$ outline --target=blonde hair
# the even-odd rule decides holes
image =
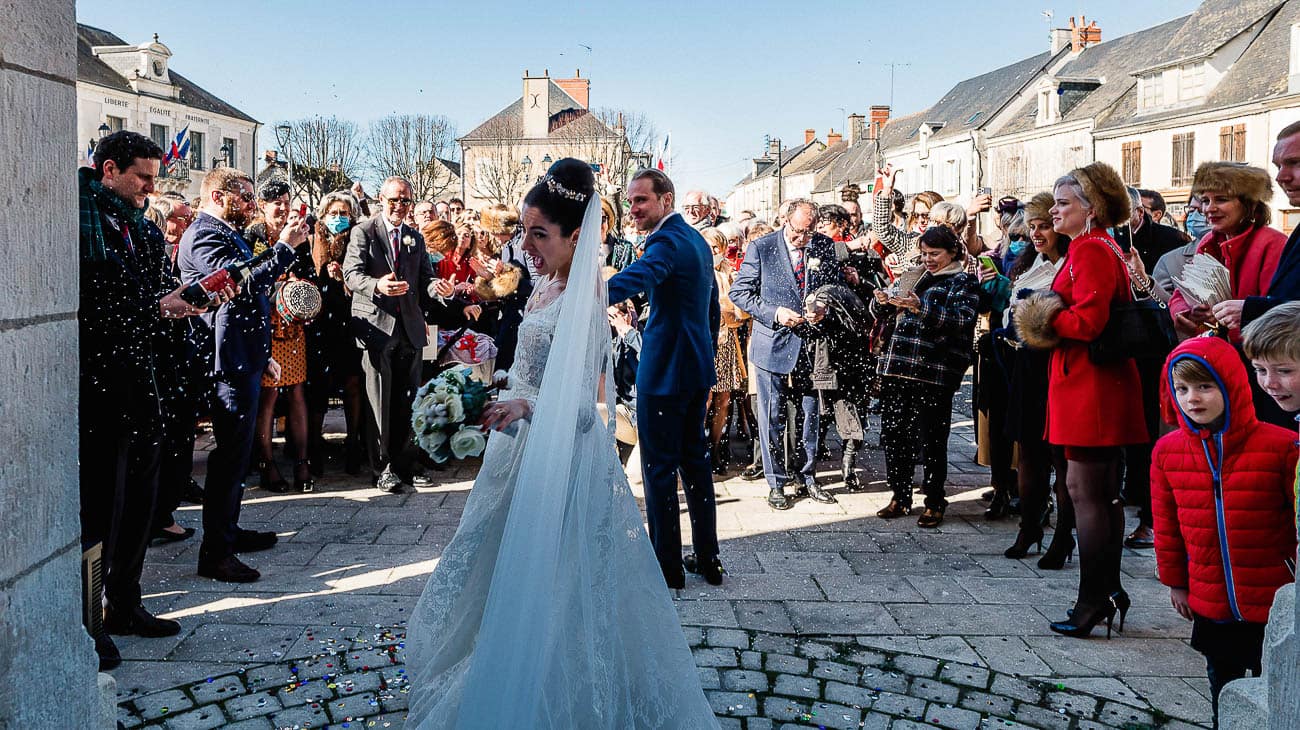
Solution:
[[[1243,337],[1243,348],[1247,357],[1253,360],[1288,360],[1300,363],[1300,301],[1293,301],[1272,308],[1246,326],[1242,331]]]
[[[167,219],[171,216],[173,209],[173,201],[162,196],[154,198],[150,198],[149,205],[144,214],[144,217],[154,223],[160,230],[165,231]]]
[[[952,228],[956,233],[961,234],[966,226],[967,218],[965,209],[958,204],[946,201],[939,201],[930,208],[930,222],[944,224]]]
[[[724,253],[727,246],[727,238],[717,227],[710,227],[701,231],[702,237],[708,242],[713,253],[717,255]]]
[[[224,191],[231,192],[231,185],[238,181],[247,181],[252,186],[252,180],[249,175],[236,168],[230,167],[216,167],[207,173],[201,185],[201,197],[205,203],[210,200],[211,193],[215,191]]]

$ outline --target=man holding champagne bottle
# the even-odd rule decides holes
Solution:
[[[209,172],[202,183],[200,212],[182,239],[177,258],[183,281],[188,284],[216,281],[205,290],[233,283],[243,288],[239,295],[202,316],[203,327],[207,332],[214,379],[212,418],[216,447],[209,458],[203,508],[203,536],[197,574],[227,582],[254,582],[261,574],[238,559],[236,553],[270,549],[276,542],[276,533],[245,530],[238,527],[244,476],[248,468],[263,372],[278,378],[278,365],[270,358],[269,293],[275,281],[295,259],[295,247],[306,240],[307,225],[294,212],[267,256],[255,258],[240,232],[247,225],[255,197],[251,179],[238,169],[219,167]]]

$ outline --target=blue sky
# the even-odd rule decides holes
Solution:
[[[549,69],[552,78],[570,76],[577,67],[591,80],[591,105],[642,111],[672,137],[674,176],[679,188],[702,187],[721,196],[748,171],[748,159],[760,153],[764,134],[801,142],[804,128],[814,127],[821,139],[832,126],[840,132],[845,115],[890,102],[889,63],[910,64],[896,69],[893,97],[895,114],[908,114],[934,104],[953,83],[1047,49],[1046,9],[1054,10],[1056,27],[1064,27],[1073,13],[1098,22],[1105,41],[1186,14],[1199,4],[1193,0],[1171,0],[1139,4],[1118,0],[948,2],[846,1],[658,2],[635,3],[439,2],[236,1],[180,6],[133,0],[78,0],[78,20],[113,32],[131,42],[144,42],[156,32],[173,52],[173,68],[265,124],[316,114],[333,114],[363,123],[393,112],[443,114],[464,133],[521,95],[521,72]]]

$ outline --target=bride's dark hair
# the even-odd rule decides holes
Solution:
[[[574,158],[564,158],[555,162],[533,188],[528,192],[523,201],[524,206],[537,209],[550,221],[560,227],[563,235],[567,236],[580,227],[588,202],[594,193],[595,179],[590,163]]]

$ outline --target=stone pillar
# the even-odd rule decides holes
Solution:
[[[1237,680],[1225,686],[1220,696],[1220,729],[1225,730],[1293,730],[1300,727],[1300,641],[1296,638],[1300,625],[1300,616],[1295,599],[1295,584],[1289,584],[1278,589],[1272,606],[1263,647],[1262,677]]]
[[[0,133],[0,236],[6,255],[0,279],[0,441],[5,449],[0,461],[0,622],[0,727],[104,727],[95,653],[81,622],[79,511],[77,444],[78,352],[77,348],[78,260],[75,166],[80,146],[75,133],[76,30],[74,0],[12,0],[0,4],[0,107],[4,110]]]

